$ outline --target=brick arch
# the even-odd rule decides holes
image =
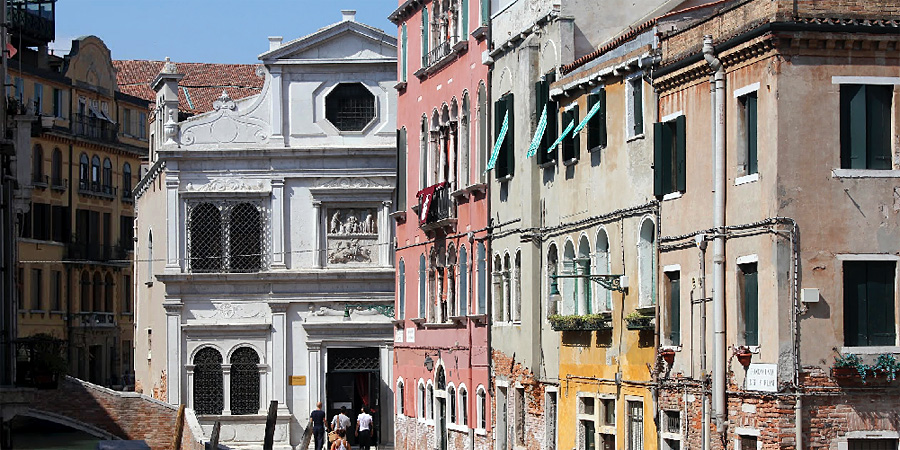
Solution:
[[[28,408],[23,408],[18,410],[14,410],[12,415],[9,419],[16,417],[29,417],[59,424],[73,429],[78,430],[104,440],[112,440],[121,439],[122,437],[106,431],[93,425],[71,417],[43,410]]]

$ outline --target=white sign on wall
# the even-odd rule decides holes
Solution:
[[[415,341],[415,328],[407,328],[406,331],[406,342],[409,343],[414,343]]]
[[[777,375],[777,364],[762,364],[752,363],[749,367],[746,378],[746,389],[751,390],[769,392],[777,392],[778,388]]]
[[[395,342],[398,343],[403,343],[404,341],[404,333],[403,329],[397,329],[395,332]]]

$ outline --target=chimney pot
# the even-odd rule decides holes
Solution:
[[[343,10],[341,11],[342,15],[342,21],[344,22],[348,21],[353,22],[355,22],[355,18],[356,10]]]
[[[268,36],[269,44],[269,51],[274,50],[280,48],[282,45],[283,37],[281,36],[270,36],[269,38]]]

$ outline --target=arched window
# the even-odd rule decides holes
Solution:
[[[407,31],[407,27],[406,23],[403,23],[401,29],[401,63],[400,68],[401,72],[400,77],[400,81],[405,82],[407,79],[407,74],[408,46]]]
[[[112,164],[110,158],[104,158],[103,163],[102,176],[103,192],[107,194],[112,194]]]
[[[446,390],[446,374],[443,366],[439,366],[436,375],[435,379],[436,389],[439,390]]]
[[[405,291],[406,293],[405,284],[406,283],[405,276],[405,262],[401,257],[398,267],[398,293],[397,316],[398,319],[405,319]]]
[[[503,268],[501,256],[499,254],[494,256],[492,277],[493,293],[493,303],[494,321],[501,322],[505,321],[504,301],[503,292],[504,291]]]
[[[470,104],[468,92],[466,92],[463,97],[461,113],[459,117],[458,133],[459,151],[459,168],[460,176],[459,178],[460,186],[468,186],[470,183],[470,143],[471,137],[469,112],[470,108]]]
[[[81,304],[79,309],[83,312],[87,312],[92,310],[92,303],[90,293],[90,288],[91,284],[90,280],[90,276],[88,272],[84,271],[81,278],[80,302]]]
[[[194,358],[193,387],[193,408],[196,413],[202,415],[217,415],[222,413],[223,407],[223,387],[222,356],[215,348],[206,347],[198,351]]]
[[[547,268],[546,268],[548,280],[547,281],[548,290],[547,297],[547,307],[548,315],[552,315],[557,314],[560,309],[561,305],[557,304],[557,300],[552,294],[558,293],[554,291],[555,288],[558,292],[559,286],[559,281],[555,278],[558,273],[558,252],[556,244],[551,244],[548,249],[547,256]]]
[[[103,283],[102,278],[99,272],[96,272],[93,277],[93,291],[92,312],[98,312],[103,311]]]
[[[88,157],[85,153],[81,153],[79,161],[79,189],[86,190],[90,189],[90,162]]]
[[[37,144],[33,147],[32,162],[32,181],[35,183],[44,183],[43,158],[43,150],[41,144]]]
[[[100,191],[101,172],[100,159],[97,155],[94,155],[91,160],[91,189],[96,191]]]
[[[418,385],[417,392],[417,405],[418,409],[417,413],[417,417],[422,418],[426,418],[426,394],[424,382],[420,381]]]
[[[398,379],[397,383],[396,392],[396,402],[395,400],[396,408],[396,413],[399,415],[405,413],[405,398],[404,383],[402,379]]]
[[[123,196],[127,198],[131,197],[132,185],[132,170],[130,164],[126,162],[123,166],[122,173],[122,184]]]
[[[590,246],[587,236],[582,236],[579,242],[578,253],[576,264],[577,275],[582,275],[585,277],[577,279],[578,289],[578,314],[589,314],[593,313],[592,303],[591,286],[592,281],[586,276],[591,274],[591,265]]]
[[[424,114],[421,119],[420,132],[420,144],[419,167],[419,190],[423,189],[427,187],[428,179],[427,175],[429,166],[427,149],[429,133],[428,126],[428,122]]]
[[[260,359],[256,351],[249,347],[241,347],[232,354],[230,360],[231,365],[230,376],[230,410],[232,415],[257,414],[260,409],[260,375],[258,366]]]
[[[51,182],[53,186],[63,186],[62,175],[62,151],[58,148],[54,148],[52,155],[51,164]]]
[[[233,208],[230,215],[229,251],[231,272],[256,272],[261,269],[262,251],[262,228],[261,215],[258,209],[249,203],[241,203]]]
[[[567,315],[578,314],[577,305],[577,284],[575,278],[562,278],[561,289],[561,293],[563,297],[562,314]],[[567,241],[564,250],[562,270],[562,275],[566,276],[575,274],[575,251],[573,241]]]
[[[486,314],[487,279],[486,256],[485,246],[483,242],[479,242],[477,249],[477,274],[478,281],[478,314]]]
[[[610,268],[609,245],[608,237],[604,229],[599,229],[596,242],[596,251],[595,274],[610,274]],[[599,285],[594,285],[594,290],[595,304],[599,311],[609,311],[612,309],[611,298],[611,294],[609,290]]]
[[[457,259],[456,250],[452,243],[451,243],[448,249],[448,253],[445,270],[447,274],[447,280],[446,284],[447,288],[446,302],[447,306],[447,316],[443,317],[444,321],[448,322],[450,316],[458,316],[457,282]]]
[[[433,409],[434,389],[433,384],[429,383],[426,388],[426,394],[425,417],[428,420],[433,420]]]
[[[503,280],[503,320],[508,322],[512,320],[512,292],[514,288],[512,277],[512,267],[510,255],[508,253],[504,255],[502,276]]]
[[[459,303],[458,309],[459,315],[463,316],[468,315],[468,293],[469,285],[468,281],[469,277],[467,248],[464,245],[460,247],[459,258],[459,272],[458,281],[459,285],[458,289]]]
[[[104,287],[104,307],[103,311],[108,312],[113,312],[114,290],[114,284],[113,279],[111,274],[107,273],[105,280]]]
[[[640,306],[645,307],[655,305],[654,284],[654,259],[655,225],[651,220],[645,219],[641,226],[638,249],[639,289],[640,294],[639,301]]]
[[[201,203],[191,210],[189,221],[190,266],[191,272],[220,272],[223,266],[222,256],[222,231],[220,210],[210,203]]]
[[[477,428],[482,430],[486,429],[487,417],[486,418],[487,409],[486,392],[483,386],[478,386],[476,393],[476,424]]]
[[[449,423],[456,423],[457,419],[457,405],[456,392],[455,388],[451,385],[448,389],[449,407],[450,414]]]
[[[459,389],[459,398],[460,396],[459,405],[459,424],[464,426],[468,425],[468,395],[467,390],[463,385]]]
[[[512,303],[512,320],[516,322],[521,321],[522,297],[521,293],[522,291],[521,285],[522,283],[521,268],[521,252],[517,250],[515,256],[512,276],[514,285]]]
[[[424,254],[420,254],[418,278],[419,284],[418,309],[418,317],[422,318],[426,318],[426,302],[427,298],[426,285],[426,264]]]
[[[478,113],[477,120],[478,143],[477,156],[478,165],[477,172],[481,181],[485,181],[485,169],[487,164],[488,152],[488,142],[489,136],[488,129],[488,114],[486,89],[484,83],[480,82],[478,90],[477,99],[478,105],[477,109]]]

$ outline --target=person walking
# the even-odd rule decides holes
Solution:
[[[364,406],[357,418],[357,426],[356,435],[359,439],[358,443],[360,447],[360,450],[370,450],[373,420],[371,415],[368,415]]]
[[[346,439],[346,434],[345,430],[341,429],[336,431],[338,437],[334,441],[331,446],[331,450],[351,450],[351,447],[349,443]]]
[[[342,405],[340,413],[334,416],[331,422],[331,430],[336,431],[343,430],[346,432],[350,430],[352,425],[350,418],[346,414],[346,407]]]
[[[315,450],[323,450],[325,434],[325,423],[326,415],[324,411],[322,411],[322,403],[317,401],[317,408],[311,412],[309,422],[313,429],[315,445]]]

